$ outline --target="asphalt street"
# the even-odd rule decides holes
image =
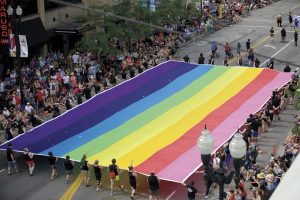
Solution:
[[[189,55],[192,62],[196,62],[200,53],[203,53],[206,57],[206,64],[210,51],[210,41],[216,41],[219,43],[229,42],[232,47],[236,47],[238,41],[242,44],[242,49],[245,49],[245,42],[249,38],[257,54],[261,54],[267,57],[258,57],[262,64],[270,57],[284,61],[275,63],[275,69],[282,70],[286,61],[293,63],[292,67],[297,64],[300,65],[300,54],[299,47],[295,47],[292,40],[292,32],[288,32],[287,43],[279,43],[280,37],[279,33],[275,34],[275,40],[271,42],[269,36],[269,30],[271,26],[274,26],[276,32],[279,30],[276,26],[276,15],[281,12],[284,16],[283,26],[288,26],[287,15],[290,9],[295,15],[300,15],[299,1],[295,0],[280,1],[266,8],[254,11],[249,17],[243,18],[241,22],[216,32],[203,38],[200,37],[192,39],[194,40],[184,48],[180,49],[177,54],[179,60],[185,55]],[[126,171],[121,176],[121,183],[125,185],[125,192],[120,192],[116,196],[110,197],[110,193],[107,187],[108,181],[107,174],[104,178],[106,186],[98,192],[95,191],[95,181],[92,174],[92,186],[87,188],[80,182],[80,178],[73,184],[67,184],[65,180],[65,174],[61,159],[58,164],[59,175],[54,181],[50,181],[50,167],[46,157],[35,156],[36,165],[35,176],[31,177],[28,174],[24,159],[22,155],[17,158],[18,164],[22,172],[18,174],[7,175],[6,167],[6,156],[3,152],[0,156],[0,200],[46,200],[69,199],[79,200],[84,199],[120,199],[124,200],[129,199],[127,180]],[[262,135],[259,142],[259,146],[264,153],[258,157],[258,162],[262,167],[270,160],[270,153],[273,147],[279,148],[289,132],[294,120],[292,114],[300,114],[290,106],[281,113],[282,120],[277,122],[270,128],[268,133]],[[161,195],[163,199],[180,200],[186,199],[186,188],[180,184],[161,181]],[[200,193],[204,193],[202,173],[193,175],[186,181],[195,180],[196,186],[200,191]],[[219,46],[220,57],[216,59],[216,65],[222,65],[224,56],[223,48]],[[217,199],[217,189],[211,192],[210,199]],[[146,187],[139,184],[138,191],[146,192]],[[146,177],[138,176],[138,182],[144,182]],[[138,195],[136,199],[147,199],[145,195]],[[76,176],[79,176],[79,166],[77,163],[76,170]],[[238,65],[234,58],[229,65]],[[196,198],[203,199],[204,195]],[[286,27],[288,31],[292,30],[288,27]]]
[[[205,56],[205,63],[207,63],[210,55],[211,55],[211,44],[213,40],[220,44],[225,44],[225,41],[229,43],[231,48],[236,48],[239,41],[242,46],[241,49],[246,50],[246,42],[249,38],[251,42],[251,47],[253,47],[255,51],[255,55],[264,55],[264,57],[258,56],[258,59],[261,61],[262,67],[266,67],[266,61],[271,57],[282,62],[275,62],[275,69],[282,70],[284,67],[287,61],[291,63],[291,67],[300,66],[300,54],[299,47],[294,46],[293,28],[289,27],[288,14],[291,10],[294,15],[300,15],[300,6],[299,1],[295,0],[290,1],[280,1],[266,8],[255,10],[248,18],[242,18],[241,22],[226,27],[219,31],[204,37],[200,36],[196,36],[191,40],[195,42],[190,43],[184,48],[180,49],[176,55],[178,59],[182,59],[187,54],[190,58],[191,62],[197,63],[200,52]],[[283,16],[283,25],[287,32],[286,42],[281,44],[280,39],[281,41],[280,32],[281,28],[277,27],[276,21],[276,17],[280,12]],[[218,45],[218,50],[221,57],[215,58],[215,65],[223,65],[224,58],[225,56],[224,47]],[[270,27],[274,27],[275,31],[274,41],[272,43],[269,33]],[[246,67],[249,64],[245,53],[240,53],[243,57],[243,63]],[[229,65],[232,66],[238,65],[237,60],[235,58],[229,61]],[[233,50],[234,55],[236,56],[236,50]],[[299,34],[300,29],[298,31]]]

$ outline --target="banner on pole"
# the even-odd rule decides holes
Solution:
[[[16,49],[16,39],[14,34],[10,34],[9,37],[9,56],[12,57],[16,57],[17,54]]]
[[[26,37],[26,35],[19,35],[20,51],[20,57],[25,58],[29,57],[28,56],[28,47]]]
[[[151,12],[155,12],[156,8],[156,0],[150,0],[149,3],[149,7]]]

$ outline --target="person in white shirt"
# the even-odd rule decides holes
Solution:
[[[76,53],[72,55],[72,60],[73,64],[78,64],[79,62],[79,54],[77,51]]]
[[[5,117],[9,117],[11,113],[10,112],[7,108],[8,107],[4,107],[3,114]]]
[[[33,107],[31,106],[29,102],[28,101],[26,107],[25,105],[25,110],[30,114],[34,111],[35,111]]]
[[[66,88],[67,89],[71,88],[70,87],[70,78],[68,74],[65,74],[63,77],[63,81],[64,85]]]
[[[5,90],[5,84],[1,79],[0,81],[0,94],[2,94]]]

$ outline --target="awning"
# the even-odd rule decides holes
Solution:
[[[85,29],[86,28],[86,24],[78,23],[67,23],[58,27],[54,28],[54,33],[71,34],[75,34],[82,33]]]
[[[37,18],[29,20],[27,20],[21,23],[20,28],[20,35],[26,35],[29,48],[32,47],[42,44],[46,43],[48,40],[48,36],[40,17]]]

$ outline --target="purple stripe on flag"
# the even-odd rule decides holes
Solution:
[[[159,89],[163,87],[171,81],[181,75],[195,68],[198,65],[192,65],[184,63],[180,63],[168,62],[149,71],[125,83],[94,98],[84,104],[64,115],[56,119],[41,126],[26,134],[26,137],[20,137],[13,141],[15,150],[20,150],[26,147],[30,149],[34,152],[40,152],[51,147],[52,146],[79,133],[84,130],[95,125],[115,113],[133,103],[141,99]]]

